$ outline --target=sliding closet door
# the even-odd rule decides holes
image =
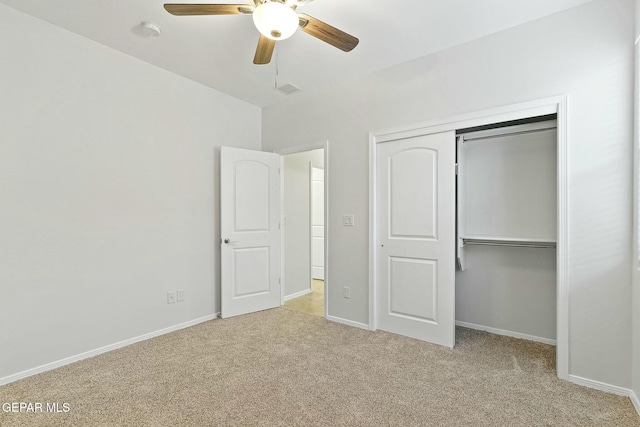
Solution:
[[[377,317],[379,329],[447,346],[453,347],[455,339],[454,287],[455,257],[455,132],[446,132],[381,143],[377,147],[377,230],[376,279]]]

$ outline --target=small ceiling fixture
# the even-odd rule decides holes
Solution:
[[[142,22],[140,25],[142,32],[143,35],[147,37],[159,37],[161,33],[161,28],[156,24],[152,22]]]

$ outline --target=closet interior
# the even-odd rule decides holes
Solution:
[[[557,127],[555,114],[527,119],[456,131],[457,147],[457,197],[456,298],[456,325],[553,344],[556,339],[556,282],[557,200]]]

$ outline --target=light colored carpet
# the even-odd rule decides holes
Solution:
[[[72,425],[97,426],[245,426],[260,425],[303,426],[308,425],[341,426],[425,425],[438,426],[640,426],[640,420],[629,399],[596,391],[558,380],[554,370],[554,347],[460,328],[457,332],[457,346],[452,350],[383,332],[370,332],[326,321],[322,318],[281,308],[223,320],[218,319],[121,349],[0,387],[0,402],[66,402],[71,406],[68,413],[0,413],[0,426]]]

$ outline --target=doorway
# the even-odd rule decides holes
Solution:
[[[326,313],[326,291],[325,278],[326,274],[325,255],[325,148],[316,148],[281,155],[282,218],[282,243],[283,299],[285,308],[296,311],[323,317]]]

